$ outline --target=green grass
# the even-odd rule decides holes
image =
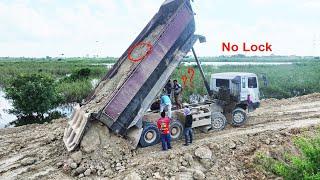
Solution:
[[[59,83],[58,88],[57,87],[59,93],[61,91],[63,98],[64,96],[63,103],[80,102],[79,103],[88,96],[89,93],[91,92],[92,88],[90,81],[91,80],[77,80],[79,81],[69,82],[63,82]]]
[[[217,68],[212,66],[203,66],[208,81],[211,73],[228,72],[250,72],[255,73],[259,76],[261,93],[263,98],[286,98],[294,96],[307,94],[315,92],[320,92],[320,61],[313,58],[293,57],[236,57],[202,57],[200,61],[208,61],[259,62],[297,62],[291,65],[287,65],[267,66],[263,65],[229,66],[221,66]],[[101,65],[95,65],[102,63],[114,63],[117,58],[68,58],[64,59],[52,58],[44,58],[40,59],[28,58],[0,58],[0,85],[5,86],[8,81],[19,74],[24,74],[39,73],[48,74],[59,82],[58,88],[59,92],[63,94],[65,98],[65,103],[70,103],[75,101],[79,102],[88,95],[91,90],[90,80],[95,79],[99,79],[105,75],[107,71],[106,67]],[[184,100],[187,100],[189,95],[193,93],[206,94],[202,78],[196,66],[194,66],[195,72],[192,88],[188,82],[183,91],[184,96]],[[73,81],[65,81],[66,76],[84,68],[90,69],[90,77]],[[181,66],[172,74],[172,79],[178,79],[182,85],[181,75],[188,75],[187,67]],[[264,87],[261,77],[264,73],[269,79],[269,87]],[[186,58],[185,61],[191,61],[191,58]]]
[[[273,66],[265,65],[257,65],[235,66],[228,65],[219,67],[207,66],[203,67],[205,73],[208,80],[210,79],[210,74],[224,72],[249,72],[257,74],[259,78],[260,89],[261,93],[261,97],[266,98],[277,98],[279,99],[308,94],[316,92],[320,92],[320,62],[316,62],[312,61],[307,63],[295,63],[291,65],[277,65]],[[195,70],[195,74],[193,82],[194,84],[194,88],[186,87],[184,92],[188,95],[192,94],[194,92],[202,94],[205,94],[206,92],[200,73],[197,67],[193,67]],[[181,67],[174,73],[173,78],[181,81],[181,76],[184,74],[188,76],[187,67]],[[264,73],[267,77],[269,82],[269,86],[265,87],[261,78]]]
[[[93,65],[96,61],[85,60],[83,61],[80,60],[74,61],[30,61],[24,60],[26,61],[0,61],[0,84],[4,86],[9,79],[18,74],[42,73],[50,74],[55,78],[60,78],[72,73],[78,69],[85,68],[90,68],[92,73],[92,77],[99,77],[106,72],[106,67]]]
[[[44,74],[52,76],[58,83],[58,91],[63,95],[64,99],[63,103],[82,102],[80,101],[88,95],[92,88],[91,85],[90,80],[95,79],[99,79],[109,70],[104,66],[98,66],[93,64],[100,63],[109,63],[114,62],[114,59],[100,60],[102,59],[84,59],[68,59],[60,60],[28,59],[12,59],[0,60],[0,85],[5,87],[12,78],[20,74],[34,74],[32,73]],[[74,81],[71,80],[67,81],[65,79],[72,74],[83,68],[86,68],[90,69],[90,74],[88,78],[81,79]]]
[[[284,154],[282,159],[274,159],[267,156],[261,153],[257,155],[256,160],[256,164],[260,165],[266,170],[282,177],[287,180],[320,180],[320,136],[319,132],[316,136],[312,137],[301,137],[294,139],[294,144],[299,151],[299,155],[288,154]]]
[[[203,62],[309,62],[320,61],[318,57],[311,57],[291,56],[247,56],[239,55],[235,55],[233,56],[229,56],[209,57],[200,57],[199,59]],[[188,57],[183,60],[189,62],[194,62],[194,58],[191,56]]]

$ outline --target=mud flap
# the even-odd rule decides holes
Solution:
[[[69,152],[73,151],[79,144],[85,131],[85,129],[88,123],[89,118],[89,114],[84,112],[80,107],[81,106],[77,105],[72,116],[68,122],[68,124],[65,130],[63,140],[68,151]]]

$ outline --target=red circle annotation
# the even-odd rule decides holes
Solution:
[[[142,60],[148,56],[150,53],[151,55],[151,53],[153,49],[153,45],[150,43],[145,42],[141,42],[136,44],[135,45],[130,47],[128,53],[128,59],[133,62],[138,62]],[[133,58],[132,55],[132,53],[136,48],[141,47],[142,47],[145,46],[147,47],[147,51],[144,54],[144,55],[137,58]]]

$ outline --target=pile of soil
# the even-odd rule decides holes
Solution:
[[[254,112],[249,114],[249,119],[245,126],[238,128],[228,126],[224,131],[203,133],[196,132],[194,143],[189,146],[183,146],[183,140],[173,142],[173,149],[168,151],[161,151],[160,144],[147,148],[139,148],[135,150],[131,150],[125,139],[113,135],[105,126],[98,122],[93,122],[86,132],[78,149],[72,153],[67,153],[62,140],[64,129],[66,125],[66,119],[55,120],[51,123],[40,125],[30,125],[14,128],[0,129],[0,179],[132,179],[234,179],[265,179],[276,178],[276,176],[257,168],[256,161],[257,154],[262,152],[272,156],[280,156],[283,151],[294,150],[291,139],[303,132],[311,134],[315,133],[315,127],[320,124],[320,93],[288,99],[278,100],[263,100],[261,107]]]

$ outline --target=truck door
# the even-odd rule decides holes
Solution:
[[[241,93],[241,77],[239,76],[237,76],[229,82],[231,83],[230,87],[230,90],[232,95],[237,98],[237,101],[241,101],[240,97],[241,99],[240,91]]]
[[[252,98],[253,103],[259,102],[259,93],[258,82],[257,77],[248,77],[248,89],[249,93]]]
[[[244,76],[242,76],[241,79],[241,91],[240,95],[241,95],[240,97],[240,101],[247,101],[248,89],[248,85],[247,81],[248,83],[248,78]]]

